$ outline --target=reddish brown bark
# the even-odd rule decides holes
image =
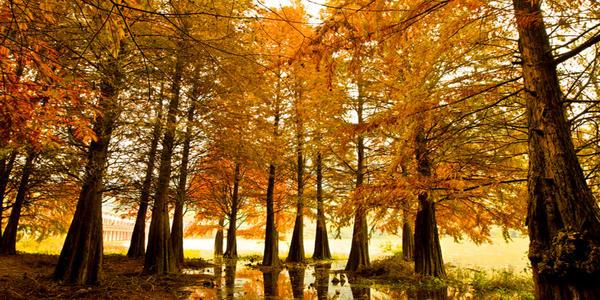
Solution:
[[[528,195],[528,208],[527,223],[530,241],[529,254],[534,277],[536,298],[541,299],[600,299],[600,267],[598,263],[600,250],[600,216],[598,206],[586,181],[576,155],[562,101],[562,93],[556,70],[556,64],[553,57],[540,6],[542,1],[524,0],[513,0],[519,35],[529,128],[528,139],[529,150]]]

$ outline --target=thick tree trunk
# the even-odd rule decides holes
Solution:
[[[237,221],[237,217],[239,202],[239,193],[240,171],[240,167],[239,162],[235,162],[234,179],[234,184],[233,189],[231,206],[231,210],[229,218],[229,224],[227,232],[227,247],[225,252],[224,257],[231,258],[237,258],[237,243],[236,239]]]
[[[171,163],[174,145],[176,121],[179,104],[183,67],[183,58],[178,55],[176,63],[172,86],[172,93],[168,107],[167,120],[163,139],[157,187],[150,226],[147,249],[144,262],[144,272],[148,274],[162,274],[173,273],[177,271],[177,265],[173,253],[170,240],[170,236],[168,202],[168,197],[169,183],[171,175]]]
[[[356,205],[352,239],[351,245],[351,249],[347,264],[345,268],[348,271],[357,271],[370,266],[370,261],[368,245],[368,236],[367,211],[362,202],[361,199],[356,199],[360,202]],[[365,154],[364,137],[360,134],[357,139],[357,159],[356,182],[356,194],[360,197],[362,187],[364,179],[364,160]],[[359,103],[357,111],[358,119],[358,126],[364,124],[363,117],[363,102],[359,85]]]
[[[54,274],[55,279],[77,284],[96,284],[99,280],[103,251],[102,226],[102,203],[103,181],[108,155],[108,148],[114,127],[120,111],[118,103],[118,90],[122,76],[115,60],[114,65],[109,67],[111,72],[108,80],[103,81],[101,85],[101,112],[96,118],[94,129],[97,139],[91,142],[88,153],[86,169],[82,187],[74,216],[68,231]]]
[[[403,259],[407,261],[414,261],[414,238],[412,228],[408,219],[408,211],[404,209],[403,216],[402,241],[402,249]]]
[[[306,268],[301,265],[295,265],[297,266],[288,268],[288,272],[292,288],[293,299],[304,299],[304,284],[305,272]]]
[[[277,266],[280,264],[278,248],[279,244],[279,237],[275,221],[274,198],[274,194],[276,170],[276,166],[273,161],[269,166],[268,184],[266,197],[267,215],[265,235],[265,245],[263,259],[263,266]],[[274,127],[274,137],[278,137],[278,128],[280,116],[279,115],[279,111],[275,112]]]
[[[290,245],[288,256],[286,260],[288,262],[303,262],[305,258],[303,238],[303,215],[304,203],[303,199],[304,185],[304,165],[303,148],[304,140],[303,125],[300,116],[297,116],[297,184],[297,195],[296,216],[292,238]]]
[[[141,188],[140,205],[137,214],[135,223],[127,256],[131,258],[142,258],[145,254],[146,218],[150,197],[150,193],[155,165],[157,148],[161,133],[162,107],[162,93],[162,86],[159,99],[156,118],[152,133],[152,138],[148,155],[145,176]]]
[[[23,205],[27,194],[29,182],[29,178],[33,170],[33,162],[37,154],[31,149],[28,153],[22,172],[20,181],[15,200],[12,207],[8,222],[1,239],[0,244],[0,254],[9,255],[16,255],[16,240],[19,222]]]
[[[419,205],[415,223],[414,248],[415,272],[422,275],[438,277],[445,277],[445,272],[436,221],[435,214],[435,202],[427,191],[422,191],[418,197]],[[426,177],[431,176],[431,163],[428,155],[427,144],[427,139],[424,133],[423,127],[421,124],[417,130],[415,148],[415,154],[417,162],[417,170],[420,175]]]
[[[224,219],[222,216],[219,220],[219,228],[218,228],[215,236],[214,255],[214,256],[218,257],[223,255],[223,241],[224,235],[223,231]]]
[[[319,152],[316,159],[317,179],[317,189],[316,193],[317,203],[317,222],[315,242],[315,246],[313,254],[313,259],[331,259],[331,255],[329,246],[325,215],[324,208],[324,204],[322,192],[323,175],[322,172],[322,160],[321,153]]]
[[[0,160],[0,238],[2,237],[4,202],[5,195],[7,186],[10,179],[10,174],[13,168],[14,162],[16,159],[17,153],[16,149],[10,152],[8,157]]]
[[[181,267],[184,262],[183,239],[183,213],[187,192],[187,182],[190,148],[192,133],[192,125],[194,117],[195,107],[193,102],[188,109],[187,116],[186,130],[184,138],[181,164],[180,169],[179,179],[176,196],[176,200],[172,225],[171,240],[172,249],[176,264]]]
[[[542,1],[524,0],[513,0],[520,40],[520,45],[529,127],[528,142],[529,146],[528,201],[528,210],[527,223],[530,241],[529,254],[534,277],[536,297],[540,299],[600,299],[600,269],[598,254],[600,250],[600,216],[598,205],[586,183],[584,175],[576,156],[562,102],[562,95],[554,61],[540,6]]]

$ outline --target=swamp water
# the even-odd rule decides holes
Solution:
[[[417,291],[411,288],[382,285],[371,285],[367,283],[355,281],[343,272],[345,261],[336,261],[316,263],[299,266],[295,265],[277,269],[253,266],[249,261],[241,260],[214,261],[215,266],[196,270],[185,270],[189,274],[198,274],[209,275],[212,281],[203,281],[197,286],[188,287],[180,293],[187,299],[298,299],[434,299],[448,299],[448,290],[455,290],[451,288],[444,288],[440,290],[425,290]],[[450,295],[451,300],[455,298]]]

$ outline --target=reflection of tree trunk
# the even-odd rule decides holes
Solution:
[[[139,258],[145,256],[145,238],[146,234],[145,230],[146,220],[146,216],[149,204],[150,196],[150,192],[155,165],[157,148],[161,132],[162,108],[162,97],[163,93],[161,88],[158,104],[156,118],[152,133],[152,137],[148,154],[145,177],[141,189],[140,203],[135,223],[127,256],[131,258]]]
[[[0,238],[2,235],[2,225],[3,217],[4,201],[6,190],[7,185],[9,181],[11,172],[18,152],[14,150],[9,154],[8,158],[4,158],[0,160]]]
[[[303,262],[305,258],[303,238],[303,214],[304,204],[303,200],[304,184],[304,168],[303,145],[303,138],[304,140],[302,120],[300,116],[297,116],[297,175],[297,194],[296,217],[288,256],[286,260],[288,262]],[[298,111],[296,114],[299,115]]]
[[[216,285],[216,299],[229,299],[228,297],[224,297],[223,292],[224,291],[223,287],[223,268],[222,261],[219,259],[215,259],[214,264],[215,264],[213,269],[214,271],[214,281]]]
[[[356,284],[353,282],[355,282],[354,278],[349,276],[349,280],[351,281],[350,285],[353,298],[353,299],[362,300],[369,300],[371,297],[371,292],[370,287],[367,285]]]
[[[529,189],[527,223],[530,241],[529,253],[536,289],[536,299],[600,299],[600,268],[598,257],[600,250],[600,218],[598,205],[586,181],[572,142],[569,124],[565,116],[563,97],[556,69],[556,64],[546,31],[541,8],[541,1],[525,0],[513,0],[519,37],[523,76],[529,128],[528,141],[529,153],[528,191]]]
[[[168,191],[171,172],[171,163],[174,145],[176,121],[180,97],[180,92],[183,68],[183,58],[178,55],[172,85],[172,93],[168,107],[167,120],[163,139],[158,180],[148,238],[148,244],[144,264],[144,272],[151,274],[161,274],[172,273],[176,271],[177,267],[171,246],[170,239],[169,217],[168,210]]]
[[[296,299],[303,299],[304,289],[304,285],[305,269],[302,265],[297,267],[292,267],[288,268],[288,272],[289,274],[292,287],[293,298]]]
[[[331,264],[321,264],[315,266],[315,286],[317,293],[317,300],[324,300],[328,299],[329,276],[329,272],[331,268]]]
[[[186,129],[184,137],[182,155],[180,169],[179,180],[176,195],[176,200],[172,225],[172,229],[170,237],[171,239],[171,244],[175,261],[178,266],[182,266],[184,262],[183,241],[183,212],[186,199],[187,191],[188,166],[189,160],[190,148],[192,133],[192,125],[194,117],[195,105],[191,103],[187,113]]]
[[[29,150],[27,156],[22,172],[20,181],[15,200],[13,204],[6,228],[4,231],[0,244],[0,254],[16,255],[16,240],[19,222],[22,209],[28,189],[30,175],[33,170],[33,162],[37,154],[33,150]]]
[[[370,266],[370,262],[368,244],[368,236],[367,211],[362,200],[361,192],[364,179],[364,162],[365,152],[364,137],[359,134],[357,141],[357,158],[356,181],[355,195],[360,198],[354,200],[359,200],[359,203],[356,205],[351,248],[347,264],[345,269],[349,271],[357,271],[363,268]],[[363,115],[363,99],[360,84],[359,86],[359,99],[357,113],[359,126],[364,124]]]
[[[415,223],[414,248],[415,272],[419,274],[437,277],[445,277],[445,273],[439,239],[435,214],[435,203],[428,191],[423,191],[418,195],[419,205]],[[431,177],[431,163],[429,159],[427,147],[427,139],[424,133],[423,126],[421,125],[417,128],[416,141],[416,150],[417,170],[421,176],[427,177]]]
[[[233,258],[237,257],[237,246],[236,237],[237,223],[237,219],[239,200],[239,193],[240,171],[240,167],[239,162],[236,161],[235,165],[234,176],[234,183],[232,197],[231,208],[231,212],[229,218],[229,226],[227,232],[227,247],[224,256],[229,258]]]
[[[225,281],[226,295],[227,299],[233,299],[235,294],[235,282],[236,272],[237,260],[230,260],[226,262],[225,271]]]
[[[416,299],[419,300],[447,300],[448,298],[448,287],[446,286],[442,286],[444,287],[434,288],[416,289]]]
[[[278,284],[278,280],[279,274],[281,270],[280,268],[274,268],[272,269],[263,271],[264,294],[266,299],[268,297],[269,299],[273,298],[276,299],[279,297]]]
[[[403,259],[407,261],[414,261],[414,238],[412,228],[408,219],[408,210],[403,210],[403,217],[402,240],[402,249]]]
[[[219,226],[216,233],[215,237],[214,256],[219,256],[223,255],[223,232],[224,218],[220,216],[219,222]]]
[[[331,259],[330,249],[329,247],[326,223],[324,208],[323,194],[322,189],[323,178],[322,169],[322,160],[321,153],[319,152],[316,159],[317,177],[317,189],[316,193],[317,203],[317,226],[316,231],[315,246],[313,256],[314,259]]]
[[[109,142],[120,110],[118,103],[118,87],[122,75],[118,70],[117,62],[113,61],[114,66],[107,66],[112,73],[105,74],[105,78],[100,87],[101,98],[100,105],[101,112],[96,118],[94,126],[96,137],[90,144],[82,187],[74,216],[70,226],[54,272],[54,278],[77,284],[93,284],[98,282],[101,267],[103,250],[102,229],[102,202],[103,178],[107,162]]]
[[[278,234],[275,222],[274,199],[274,194],[276,170],[276,166],[273,161],[269,166],[268,184],[266,197],[267,215],[265,237],[265,246],[263,258],[263,266],[276,266],[280,264],[278,253]],[[274,136],[277,138],[278,134],[279,114],[278,111],[275,115],[274,126]]]

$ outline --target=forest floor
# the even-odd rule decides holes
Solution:
[[[139,260],[133,260],[121,255],[104,255],[102,282],[96,286],[83,287],[63,284],[53,280],[51,276],[58,258],[56,255],[31,254],[20,254],[15,256],[0,256],[0,299],[71,299],[75,298],[82,299],[175,299],[182,298],[182,289],[187,286],[205,283],[210,286],[212,277],[205,274],[190,274],[172,275],[159,277],[146,275],[142,275],[143,261]],[[186,262],[186,268],[205,268],[209,263],[197,259]]]

